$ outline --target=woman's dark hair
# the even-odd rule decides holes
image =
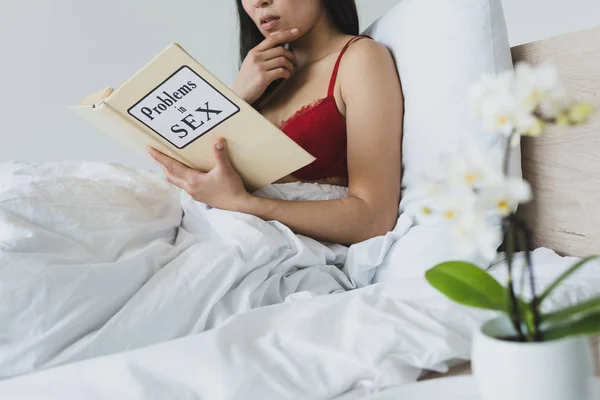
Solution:
[[[359,19],[355,0],[324,0],[325,9],[334,23],[335,23],[341,32],[350,35],[359,35]],[[240,60],[240,66],[250,51],[265,39],[264,37],[254,22],[245,11],[241,0],[236,0],[239,20]],[[272,83],[263,94],[254,104],[257,105],[274,90],[283,80],[279,80]]]

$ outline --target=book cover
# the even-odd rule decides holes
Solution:
[[[89,96],[79,105],[70,107],[74,112],[123,144],[145,152],[147,147],[151,146],[189,166],[204,172],[211,170],[215,164],[212,146],[217,138],[222,137],[227,141],[228,149],[232,163],[249,189],[257,190],[278,180],[313,162],[315,158],[307,152],[216,78],[181,47],[174,42],[146,66],[117,89],[109,88]]]

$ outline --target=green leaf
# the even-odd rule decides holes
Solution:
[[[600,297],[597,297],[573,306],[569,307],[550,313],[543,315],[540,322],[549,324],[562,323],[568,320],[574,319],[579,316],[583,314],[589,314],[593,312],[600,312]]]
[[[571,321],[560,326],[548,329],[543,332],[543,340],[546,341],[559,339],[575,335],[592,335],[600,332],[600,311],[599,311],[583,316],[577,320]]]
[[[467,306],[488,309],[502,311],[506,312],[507,308],[506,291],[492,276],[482,269],[472,264],[466,262],[452,261],[440,264],[427,271],[425,275],[428,282],[438,290],[452,300],[456,302]]]
[[[546,299],[551,292],[564,280],[588,262],[598,258],[597,256],[592,256],[583,259],[574,265],[557,278],[543,293],[538,299],[537,305],[540,306],[544,299]]]

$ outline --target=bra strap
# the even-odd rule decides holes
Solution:
[[[333,70],[332,76],[330,81],[328,93],[328,97],[333,96],[337,77],[341,61],[344,54],[352,43],[358,40],[363,37],[366,37],[372,39],[369,35],[358,35],[348,41],[347,43],[341,51]]]

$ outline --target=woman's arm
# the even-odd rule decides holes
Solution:
[[[266,199],[254,197],[240,206],[241,211],[255,215],[267,220],[278,220],[296,232],[321,240],[338,243],[351,244],[384,234],[392,229],[397,219],[401,181],[401,139],[403,112],[403,102],[400,84],[391,55],[385,47],[371,40],[361,40],[350,47],[340,68],[339,83],[346,108],[348,144],[349,198],[325,201],[290,201]]]
[[[253,196],[249,201],[241,205],[239,211],[257,216],[266,220],[276,220],[283,223],[295,232],[318,240],[349,245],[369,239],[373,237],[383,235],[393,228],[396,218],[384,220],[378,210],[373,210],[367,202],[360,198],[354,196],[337,200],[311,201],[291,201],[272,199],[266,199]]]
[[[384,46],[368,40],[361,40],[350,47],[340,70],[339,81],[347,119],[349,186],[349,197],[337,200],[319,201],[289,201],[259,198],[248,193],[228,158],[224,142],[218,141],[215,147],[216,166],[208,174],[191,169],[153,149],[149,152],[163,167],[167,179],[187,192],[196,200],[217,208],[252,214],[266,220],[278,220],[296,232],[319,240],[344,244],[354,244],[386,233],[392,229],[397,219],[400,192],[401,168],[401,139],[403,103],[399,80],[390,54]]]

